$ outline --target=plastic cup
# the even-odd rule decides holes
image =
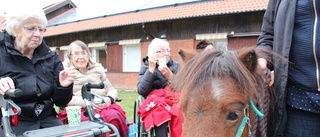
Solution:
[[[166,58],[159,58],[158,61],[158,65],[161,66],[166,66]]]
[[[80,118],[81,110],[81,106],[70,106],[66,107],[67,114],[69,127],[70,126],[76,126],[80,125]]]

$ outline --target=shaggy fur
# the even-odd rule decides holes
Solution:
[[[266,115],[268,110],[269,102],[269,94],[266,90],[267,81],[263,80],[267,78],[261,71],[257,61],[258,57],[258,52],[252,48],[247,48],[236,51],[206,51],[196,55],[190,52],[186,52],[182,50],[179,53],[182,57],[185,63],[181,70],[174,77],[171,85],[174,90],[182,92],[181,95],[180,102],[184,117],[183,137],[204,137],[208,136],[213,137],[230,137],[235,135],[244,116],[244,112],[245,108],[249,108],[249,115],[251,128],[250,131],[257,136],[266,136],[266,132],[267,116],[259,119],[256,114],[249,105],[249,101],[251,98],[260,111]],[[242,136],[248,136],[248,127],[247,125]]]

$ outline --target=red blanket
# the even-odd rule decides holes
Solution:
[[[165,87],[164,89],[160,89],[152,91],[143,102],[141,106],[139,107],[138,114],[140,115],[143,122],[147,131],[149,131],[152,127],[161,125],[162,124],[168,121],[169,125],[169,127],[170,137],[180,137],[182,132],[183,118],[178,102],[180,97],[180,93],[178,92],[173,92],[170,87]]]

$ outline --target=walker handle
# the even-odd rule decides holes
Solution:
[[[11,97],[20,97],[24,94],[23,93],[21,89],[9,89],[6,93],[5,91],[5,95]]]

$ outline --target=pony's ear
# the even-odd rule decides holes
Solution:
[[[244,49],[239,51],[238,57],[249,71],[252,73],[256,70],[258,63],[258,56],[255,50],[253,49]]]
[[[183,62],[187,62],[189,60],[198,53],[194,50],[192,50],[180,49],[179,52],[178,52],[183,61]]]

